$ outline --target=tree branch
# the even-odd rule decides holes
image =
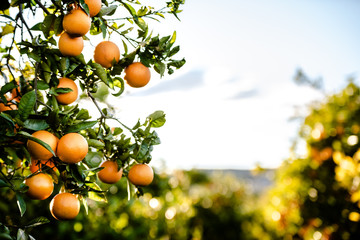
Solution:
[[[49,15],[50,13],[47,9],[40,1],[41,0],[34,0],[43,10],[45,13]]]

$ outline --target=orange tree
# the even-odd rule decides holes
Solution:
[[[119,97],[126,87],[143,87],[150,79],[150,67],[162,77],[165,73],[171,74],[185,64],[185,59],[173,59],[181,47],[175,45],[176,31],[171,35],[162,37],[152,31],[148,24],[152,21],[160,21],[168,15],[177,17],[184,0],[169,0],[159,7],[154,7],[130,0],[103,1],[65,0],[4,0],[0,7],[1,30],[0,49],[1,64],[0,69],[2,85],[0,91],[0,196],[0,233],[2,238],[11,239],[16,236],[21,239],[27,238],[27,229],[50,221],[41,215],[34,219],[26,219],[27,203],[31,198],[44,199],[51,193],[51,212],[56,219],[70,219],[76,217],[79,203],[88,211],[87,199],[102,201],[106,200],[106,192],[102,189],[96,174],[105,167],[99,165],[104,161],[113,161],[118,169],[109,173],[117,174],[121,172],[125,179],[133,165],[150,163],[153,146],[159,144],[160,140],[154,128],[161,127],[165,122],[165,112],[157,111],[130,127],[126,125],[106,108],[101,108],[98,102],[98,84],[103,83],[115,97]],[[99,113],[99,117],[90,116],[88,108],[82,108],[77,104],[78,92],[90,100]],[[88,52],[87,43],[99,37],[105,39],[95,49],[94,58],[87,59],[81,52]],[[143,193],[142,186],[136,186],[128,182],[129,196]],[[74,207],[60,216],[57,209],[63,205],[69,200]],[[124,74],[129,66],[135,66],[131,71],[131,83],[127,84],[124,80]],[[37,179],[41,177],[53,181],[44,186]],[[42,199],[44,205],[49,209],[49,203]],[[18,206],[18,213],[14,212],[12,206]],[[140,74],[135,73],[140,66]]]
[[[324,100],[311,105],[310,113],[304,120],[300,133],[301,138],[306,141],[307,149],[307,156],[296,156],[285,161],[276,173],[276,181],[274,186],[269,192],[261,207],[263,222],[254,234],[259,239],[360,239],[360,233],[359,223],[360,219],[360,180],[360,150],[360,144],[359,140],[360,134],[360,88],[351,81],[341,92],[328,97]]]

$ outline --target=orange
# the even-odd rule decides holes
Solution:
[[[61,161],[71,164],[77,163],[83,160],[87,154],[88,152],[88,144],[86,140],[83,136],[78,133],[69,133],[60,138],[60,139],[58,143],[57,150],[57,155]]]
[[[101,8],[101,0],[85,0],[85,2],[88,6],[89,7],[89,11],[90,17],[94,17],[95,16],[100,12]]]
[[[120,51],[117,45],[114,43],[110,41],[102,41],[95,47],[94,56],[94,61],[99,64],[106,68],[110,68],[112,65],[113,61],[118,62],[120,58]]]
[[[82,51],[84,46],[83,39],[82,37],[74,37],[65,32],[63,32],[60,37],[58,42],[58,46],[61,53],[65,56],[76,56],[80,55]]]
[[[7,99],[8,101],[13,100],[17,102],[20,102],[21,97],[20,94],[20,85],[19,87],[12,89],[11,93],[11,97]]]
[[[47,198],[52,194],[54,187],[52,178],[48,175],[44,173],[39,173],[30,177],[25,180],[25,184],[29,187],[27,193],[27,194],[30,198],[39,200],[43,200]]]
[[[133,166],[132,166],[128,174],[128,178],[131,183],[138,186],[146,186],[150,184],[153,180],[154,176],[153,170],[149,165],[145,164],[137,164]]]
[[[149,68],[144,65],[140,62],[135,62],[126,67],[125,72],[125,76],[124,78],[131,87],[140,88],[138,87],[143,87],[148,84],[149,80],[150,82],[151,74]]]
[[[70,220],[75,218],[78,214],[80,210],[80,203],[76,196],[76,195],[66,192],[64,193],[60,193],[55,196],[50,203],[50,211],[53,217],[58,220]]]
[[[78,36],[83,36],[90,30],[91,24],[91,20],[89,16],[81,9],[79,8],[75,8],[77,9],[74,9],[69,13],[65,15],[62,24],[63,24],[63,28],[69,35],[80,37]]]
[[[64,93],[60,94],[57,96],[55,96],[58,102],[61,104],[67,105],[72,103],[77,99],[78,95],[78,90],[77,86],[73,80],[65,77],[59,79],[59,83],[57,87],[58,88],[68,88],[72,89],[72,92]]]
[[[42,166],[46,165],[47,166],[53,169],[53,170],[57,170],[56,169],[55,165],[51,159],[47,160],[33,160],[32,158],[30,166],[30,170],[33,174],[34,173],[38,171],[41,171]]]
[[[11,110],[17,110],[17,105],[16,105],[12,103],[8,103],[5,105],[4,103],[0,103],[0,112]]]
[[[27,144],[27,148],[31,155],[34,159],[45,160],[47,160],[54,156],[51,152],[41,145],[31,140],[28,140]],[[41,131],[33,132],[32,136],[41,140],[49,145],[54,152],[55,152],[57,147],[58,139],[56,136],[49,132],[44,130],[39,130]]]
[[[105,161],[99,166],[105,168],[98,172],[98,178],[103,182],[109,184],[113,184],[117,182],[121,179],[123,171],[122,169],[118,170],[118,166],[117,162],[113,161]]]

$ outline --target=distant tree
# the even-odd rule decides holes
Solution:
[[[263,229],[261,235],[273,235],[272,239],[360,239],[360,230],[359,226],[360,216],[359,202],[360,198],[360,144],[359,140],[360,134],[360,88],[351,80],[346,87],[337,94],[330,96],[321,102],[317,102],[311,105],[311,113],[306,117],[299,134],[307,143],[308,155],[304,158],[290,158],[277,170],[276,183],[267,196],[267,202],[262,209],[264,220]]]

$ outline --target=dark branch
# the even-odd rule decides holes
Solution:
[[[41,0],[34,0],[43,10],[45,13],[49,15],[50,13],[47,9],[40,1]]]

